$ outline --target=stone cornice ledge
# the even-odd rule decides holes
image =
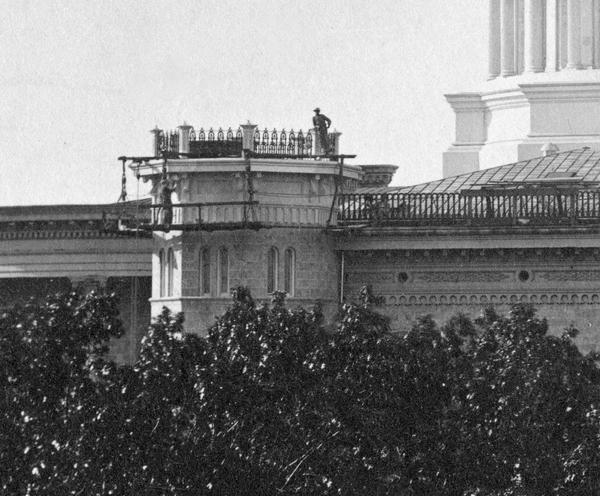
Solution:
[[[331,161],[301,160],[288,159],[284,160],[272,159],[250,159],[250,165],[252,172],[290,174],[339,175],[339,164]],[[224,158],[216,159],[210,158],[208,159],[170,159],[167,164],[167,172],[172,174],[201,173],[235,173],[244,172],[247,164],[243,158]],[[138,168],[132,165],[132,169],[138,171],[142,177],[149,177],[161,174],[162,168],[162,162],[151,162],[146,165],[142,165]],[[344,176],[348,178],[357,179],[361,178],[362,168],[358,165],[344,164]]]
[[[520,84],[519,87],[528,100],[545,101],[571,101],[575,100],[592,101],[600,101],[600,82],[595,82],[589,83],[579,82],[577,83],[565,83],[547,84],[537,83]]]
[[[368,249],[379,250],[405,248],[409,249],[458,248],[537,248],[600,247],[600,226],[589,227],[537,228],[517,226],[510,228],[460,228],[456,227],[436,228],[372,228],[349,230],[333,229],[329,231],[336,237],[337,250],[348,251],[359,249]]]

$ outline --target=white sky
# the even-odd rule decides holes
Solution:
[[[120,155],[151,154],[151,127],[174,128],[185,120],[196,127],[235,127],[248,119],[262,127],[309,128],[314,106],[319,106],[342,134],[341,151],[359,155],[354,163],[391,163],[401,166],[393,184],[411,184],[441,177],[441,155],[453,139],[453,114],[442,94],[474,88],[486,78],[487,2],[483,0],[179,0],[0,0],[0,156],[1,160],[0,205],[104,202],[117,201],[120,188]],[[135,197],[134,179],[129,180],[130,197]]]

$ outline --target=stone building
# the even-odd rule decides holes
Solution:
[[[129,334],[112,348],[121,360],[132,360],[145,323],[164,306],[185,313],[187,329],[202,333],[227,306],[231,286],[246,285],[258,299],[267,299],[274,290],[287,291],[290,305],[309,305],[319,299],[330,320],[341,302],[354,298],[362,285],[369,284],[385,298],[380,310],[390,316],[393,329],[401,332],[419,315],[430,314],[440,322],[458,311],[476,316],[489,303],[504,311],[517,302],[534,303],[556,332],[570,323],[580,328],[579,344],[586,350],[599,349],[600,338],[596,329],[600,316],[600,122],[597,118],[600,102],[600,0],[490,0],[490,79],[479,90],[447,96],[456,114],[456,139],[444,156],[444,179],[412,186],[390,187],[395,165],[352,165],[340,146],[340,133],[331,133],[326,147],[314,131],[264,131],[249,123],[236,130],[202,130],[185,124],[170,132],[154,128],[151,157],[132,157],[128,163],[140,178],[152,184],[151,200],[129,204],[94,206],[15,207],[0,209],[0,289],[8,301],[17,289],[22,293],[62,285],[67,277],[86,287],[104,281],[121,290]],[[360,154],[360,143],[353,143],[347,149]]]
[[[64,205],[0,207],[0,308],[19,302],[23,302],[31,297],[42,297],[48,294],[73,288],[85,291],[105,286],[119,297],[120,313],[127,333],[111,345],[113,357],[124,362],[134,361],[139,349],[139,342],[150,320],[151,270],[152,238],[147,236],[126,237],[106,230],[107,223],[116,218],[135,215],[140,206],[133,203],[103,205]]]

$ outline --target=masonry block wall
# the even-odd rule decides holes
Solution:
[[[573,325],[581,332],[576,341],[583,352],[600,350],[600,251],[596,249],[519,249],[487,250],[424,250],[358,251],[345,253],[344,289],[346,298],[354,298],[363,284],[371,284],[375,293],[384,296],[384,303],[379,310],[391,317],[393,331],[406,332],[419,316],[429,314],[440,324],[460,311],[473,318],[478,317],[486,306],[492,305],[502,313],[507,313],[513,303],[533,303],[538,310],[539,315],[547,319],[553,334],[561,334],[566,326]]]
[[[337,308],[339,280],[339,265],[331,239],[321,228],[269,228],[256,231],[247,229],[231,231],[182,233],[176,238],[172,238],[165,244],[175,247],[176,272],[180,272],[180,276],[174,276],[175,281],[181,281],[180,287],[174,290],[172,296],[152,299],[153,313],[157,313],[164,304],[175,311],[184,311],[187,331],[204,333],[231,303],[230,289],[240,285],[247,286],[256,300],[271,301],[270,289],[285,290],[286,251],[291,250],[293,254],[293,276],[287,301],[289,306],[311,307],[316,301],[322,302],[327,317],[331,319]],[[222,275],[223,267],[220,259],[224,249],[227,254],[227,275]],[[273,288],[269,288],[269,277],[273,279]],[[269,265],[274,266],[273,270],[269,271]]]
[[[118,339],[112,340],[110,344],[110,356],[119,363],[133,364],[139,356],[142,338],[147,332],[150,320],[151,277],[116,277],[107,279],[106,290],[115,293],[118,300],[119,314],[124,326],[124,335]]]

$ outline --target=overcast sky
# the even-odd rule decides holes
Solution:
[[[359,155],[354,163],[391,163],[401,166],[394,184],[411,184],[441,177],[441,155],[453,138],[453,114],[442,94],[477,87],[486,77],[487,2],[482,0],[252,0],[174,0],[162,2],[155,0],[0,0],[2,12],[0,19],[0,148],[1,158],[0,205],[105,202],[117,200],[120,188],[119,155],[151,153],[151,127],[174,128],[185,120],[196,127],[235,127],[248,119],[262,127],[309,128],[314,106],[319,106],[342,134],[341,151]],[[135,197],[135,183],[130,179],[130,196]]]

